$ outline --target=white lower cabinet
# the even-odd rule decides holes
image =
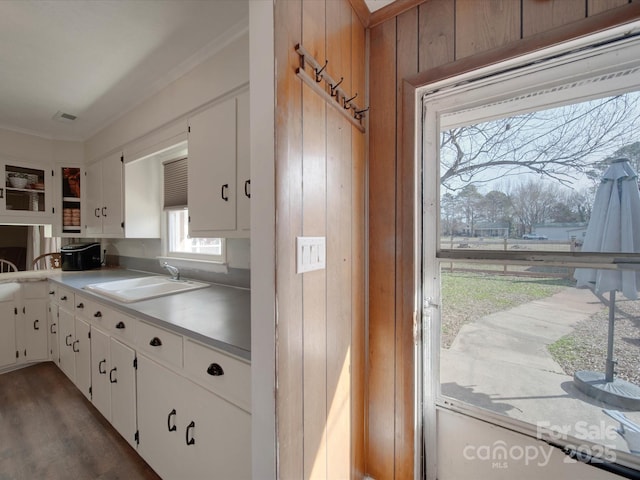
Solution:
[[[98,328],[91,327],[92,403],[112,424],[121,435],[135,448],[136,444],[136,392],[135,351],[109,335]]]
[[[49,360],[53,361],[54,363],[59,364],[59,359],[58,320],[58,305],[52,302],[48,305],[48,315],[47,328],[49,340],[48,344],[49,348]]]
[[[16,333],[16,301],[14,297],[17,293],[19,286],[13,282],[0,285],[0,368],[9,367],[17,362]]]
[[[143,355],[138,355],[138,402],[139,454],[164,478],[171,478],[242,480],[251,478],[250,446],[251,442],[250,414]]]
[[[82,319],[74,317],[75,316],[64,308],[59,308],[58,312],[60,367],[62,370],[74,383],[87,398],[91,400],[91,355],[90,332],[90,325]]]
[[[216,480],[245,480],[251,478],[250,363],[214,349],[168,329],[126,314],[89,296],[54,283],[50,286],[51,310],[47,332],[50,339],[57,339],[57,351],[52,349],[49,353],[65,373],[114,427],[163,479]],[[13,295],[0,296],[0,309],[5,308],[15,321]],[[0,331],[15,339],[10,328],[17,323],[0,324]]]

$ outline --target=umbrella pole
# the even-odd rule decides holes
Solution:
[[[610,293],[609,306],[609,315],[608,334],[607,353],[605,377],[605,382],[614,382],[614,370],[615,362],[613,358],[614,332],[615,308],[616,291],[612,290]]]

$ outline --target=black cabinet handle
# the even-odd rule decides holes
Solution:
[[[195,443],[195,439],[192,434],[191,438],[189,438],[189,430],[194,428],[195,426],[195,422],[191,421],[189,425],[187,427],[185,433],[185,440],[187,445],[194,445]]]
[[[115,326],[116,329],[125,329],[125,325],[123,321],[119,321],[121,322],[118,322]]]
[[[73,352],[78,353],[79,353],[79,350],[76,350],[76,344],[80,343],[79,342],[79,340],[77,340],[73,342],[72,347]]]
[[[100,209],[99,208],[95,208],[94,210],[94,214],[96,218],[100,218],[99,211]]]
[[[97,311],[93,316],[96,318],[101,318],[102,316],[102,315],[101,311]]]
[[[50,326],[50,333],[52,334],[56,334],[57,332],[57,330],[54,330],[54,327],[56,327],[56,323],[52,323]]]
[[[66,295],[61,297],[60,298],[61,301],[65,301],[67,300],[67,296]]]
[[[224,201],[228,201],[229,199],[228,195],[225,194],[225,191],[228,189],[229,185],[227,184],[223,184],[221,190],[221,197]]]
[[[167,418],[167,427],[169,432],[178,430],[175,424],[175,422],[172,426],[171,421],[171,417],[176,415],[176,410],[174,409],[172,409]]]
[[[34,330],[38,330],[40,329],[38,325],[39,324],[39,320],[37,318],[35,321],[34,319],[33,326]]]
[[[69,343],[69,339],[74,335],[70,334],[66,336],[65,340],[65,344],[66,346],[70,346],[73,344]]]
[[[78,304],[77,303],[76,308],[81,309],[85,308],[84,307],[84,305],[82,302]]]
[[[55,291],[49,291],[49,293],[48,291],[49,295],[54,295],[55,293]]]
[[[103,217],[106,217],[107,215],[105,212],[107,208],[105,205],[103,208],[102,206],[101,213]]]
[[[0,188],[0,199],[3,198],[4,198],[4,188]]]
[[[117,377],[115,380],[113,377],[113,373],[117,371],[117,368],[115,367],[111,369],[109,373],[109,379],[110,383],[117,383]]]
[[[210,364],[207,370],[207,374],[214,376],[220,376],[224,375],[224,371],[220,365],[216,363],[211,363],[213,364]]]
[[[251,198],[251,195],[249,191],[250,181],[251,180],[246,180],[244,184],[244,192],[246,197]]]
[[[157,346],[161,346],[162,344],[161,340],[157,337],[155,337],[148,343],[152,346],[157,347]]]
[[[106,368],[104,371],[102,368],[103,365],[106,364],[106,359],[104,359],[100,361],[98,367],[99,374],[106,374]]]

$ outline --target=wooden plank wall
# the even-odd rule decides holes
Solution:
[[[275,0],[276,40],[276,204],[277,394],[278,479],[335,479],[362,478],[364,469],[365,307],[365,136],[295,75],[300,62],[294,48],[299,42],[319,63],[328,58],[327,72],[335,79],[345,78],[341,86],[346,92],[365,97],[365,30],[347,0]],[[326,236],[327,256],[326,270],[296,274],[296,236]]]
[[[367,474],[376,479],[413,479],[414,461],[414,371],[412,326],[414,305],[413,210],[414,201],[412,196],[413,168],[402,142],[404,128],[413,128],[412,119],[407,119],[402,111],[403,79],[418,75],[427,77],[434,69],[496,49],[504,48],[504,54],[535,36],[536,42],[544,44],[544,34],[555,28],[575,29],[591,17],[631,8],[629,0],[427,0],[396,16],[376,24],[370,28],[370,63],[369,72],[370,94],[369,189],[369,359],[368,398]]]

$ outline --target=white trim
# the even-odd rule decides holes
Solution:
[[[166,262],[179,268],[203,270],[202,271],[218,273],[228,273],[228,264],[221,262],[217,262],[204,260],[167,256],[157,256],[160,265]]]

